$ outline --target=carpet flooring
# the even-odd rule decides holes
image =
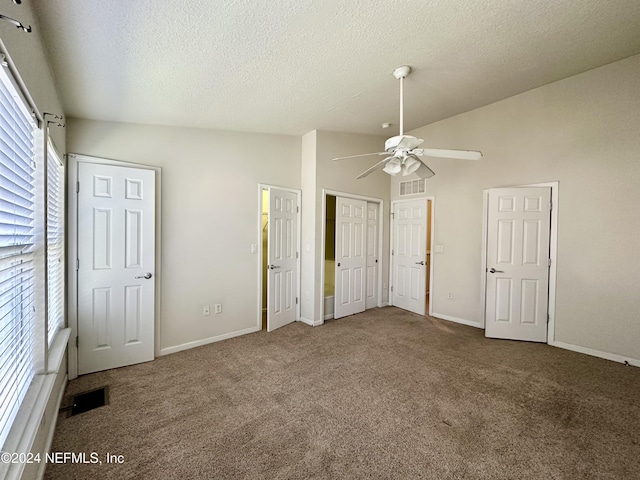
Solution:
[[[270,333],[259,332],[159,358],[152,362],[83,376],[70,382],[64,398],[109,384],[110,404],[72,417],[60,412],[52,447],[53,452],[96,452],[103,464],[48,464],[45,474],[46,479],[523,479],[640,479],[640,369],[540,344],[486,339],[482,330],[386,307],[312,327],[297,322]],[[105,463],[107,453],[120,456],[121,463]]]

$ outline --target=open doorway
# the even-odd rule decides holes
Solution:
[[[299,295],[300,285],[300,191],[286,188],[260,185],[260,199],[259,204],[260,212],[259,235],[260,243],[251,246],[252,253],[259,253],[260,303],[258,326],[270,332],[299,319],[300,311]]]
[[[431,249],[434,236],[434,197],[422,197],[409,200],[400,200],[392,202],[391,241],[391,271],[390,304],[420,315],[428,315],[432,313],[432,306],[430,300],[430,294],[433,287],[433,271]]]

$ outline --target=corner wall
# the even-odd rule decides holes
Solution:
[[[434,277],[431,298],[435,312],[474,322],[481,320],[481,293],[482,189],[559,181],[559,210],[555,340],[569,347],[576,346],[640,361],[640,276],[638,272],[640,265],[640,141],[640,56],[634,56],[442,121],[414,130],[411,134],[425,139],[425,145],[436,148],[480,149],[485,155],[479,163],[431,158],[426,160],[437,175],[427,181],[427,195],[435,195],[435,243],[444,246],[444,253],[433,253]],[[391,199],[398,199],[398,178],[392,178]],[[446,292],[454,292],[454,300],[446,299]]]
[[[389,268],[389,175],[379,170],[360,180],[354,178],[380,159],[375,156],[334,162],[332,158],[380,151],[384,149],[385,136],[357,134],[323,131],[313,131],[303,136],[303,145],[308,142],[303,154],[303,172],[307,172],[303,177],[303,201],[302,216],[303,234],[302,253],[303,257],[302,278],[302,316],[311,321],[306,323],[322,324],[324,320],[320,314],[323,297],[323,286],[320,273],[324,270],[324,260],[322,254],[324,223],[322,208],[323,189],[383,199],[383,221],[382,278],[383,284],[388,284]],[[389,302],[387,291],[383,288],[383,303]]]

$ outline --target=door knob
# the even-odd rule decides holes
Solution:
[[[500,271],[495,269],[495,268],[492,267],[489,271],[491,273],[504,273],[504,271]]]
[[[341,264],[339,261],[337,264],[338,268]]]
[[[421,262],[415,262],[416,264],[421,265],[425,265],[425,262],[423,261],[419,261]]]
[[[152,277],[152,273],[148,272],[143,275],[134,277],[134,278],[139,279],[143,278],[146,279],[150,279]]]
[[[279,269],[280,267],[281,266],[273,265],[273,264],[268,267],[271,269]]]

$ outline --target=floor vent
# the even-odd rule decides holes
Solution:
[[[414,180],[400,181],[399,186],[400,190],[399,195],[402,196],[412,195],[424,193],[426,192],[426,179],[416,179]]]
[[[74,394],[72,405],[70,408],[71,411],[70,416],[77,415],[105,405],[109,403],[108,393],[108,386],[104,386],[96,389],[75,395]]]

